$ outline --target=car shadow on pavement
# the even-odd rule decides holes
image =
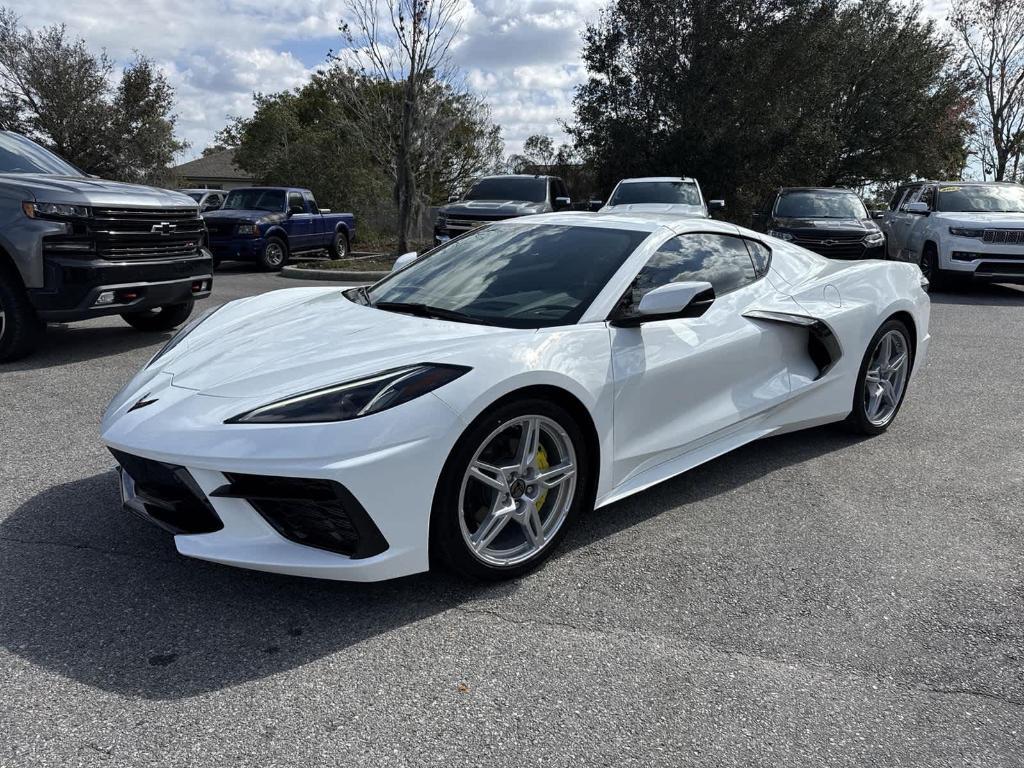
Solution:
[[[10,371],[40,370],[110,357],[143,348],[152,347],[154,352],[172,336],[174,332],[142,332],[125,325],[119,326],[99,326],[87,324],[50,325],[40,341],[38,349],[27,358],[10,363],[0,364],[0,373]]]
[[[952,304],[996,306],[1001,305],[1009,306],[1024,305],[1024,286],[1014,286],[999,284],[980,283],[952,287],[938,291],[933,290],[930,294],[931,302],[935,304]]]
[[[301,666],[390,631],[481,599],[490,603],[522,588],[530,580],[495,584],[466,582],[440,571],[382,583],[362,584],[312,580],[235,569],[180,557],[166,534],[120,510],[115,472],[108,472],[46,490],[22,505],[0,525],[0,644],[29,662],[80,683],[123,694],[161,700],[185,698],[260,679]],[[660,513],[738,488],[776,470],[854,445],[858,439],[833,429],[821,428],[752,444],[643,493],[583,516],[554,558],[643,523]]]

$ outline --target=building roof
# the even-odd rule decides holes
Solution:
[[[222,179],[228,179],[244,181],[252,181],[252,175],[239,168],[234,162],[235,149],[225,149],[178,165],[173,168],[173,172],[180,177]]]

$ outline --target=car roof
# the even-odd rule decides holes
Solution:
[[[635,231],[654,232],[660,229],[667,229],[674,232],[693,231],[708,231],[735,234],[740,231],[738,227],[729,223],[701,217],[670,213],[638,212],[600,212],[564,211],[559,212],[539,214],[502,220],[493,224],[500,226],[505,226],[526,223],[539,223],[572,226],[631,230]]]
[[[696,180],[692,177],[672,176],[655,176],[653,177],[635,177],[622,179],[617,183],[622,184],[648,182],[678,182],[695,183]]]

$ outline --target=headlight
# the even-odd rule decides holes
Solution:
[[[969,238],[982,238],[984,235],[984,229],[952,227],[949,227],[949,233],[954,236]]]
[[[229,419],[224,423],[305,423],[332,422],[355,419],[388,409],[430,392],[460,377],[471,370],[467,367],[424,363],[386,371],[374,376],[297,395],[257,408]]]
[[[443,213],[439,213],[436,220],[435,225],[439,227],[445,227],[447,224],[447,214]]]
[[[239,224],[237,228],[237,233],[243,235],[254,235],[258,234],[258,224]]]
[[[776,230],[768,230],[768,234],[773,237],[783,240],[788,241],[794,241],[794,236],[787,232]]]
[[[22,207],[25,215],[31,218],[88,218],[90,214],[90,207],[81,205],[41,202],[23,202]]]
[[[878,245],[884,243],[885,238],[882,232],[874,231],[865,236],[864,241],[866,245]]]
[[[175,335],[169,340],[165,344],[150,360],[144,367],[148,368],[159,359],[173,349],[185,339],[185,337],[224,305],[222,305],[212,308],[206,311],[179,329]]]

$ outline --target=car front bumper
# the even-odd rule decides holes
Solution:
[[[261,256],[265,248],[266,242],[263,238],[253,237],[237,237],[221,238],[209,237],[209,247],[215,259],[220,260],[256,260]]]
[[[172,516],[188,493],[165,493],[149,515],[132,486],[146,485],[146,477],[132,477],[136,461],[121,462],[122,494],[126,508],[172,532],[179,554],[243,568],[302,576],[351,581],[379,581],[428,570],[430,516],[437,480],[463,425],[451,409],[432,394],[366,418],[330,424],[257,425],[223,424],[223,420],[249,407],[238,399],[207,396],[167,384],[168,374],[160,374],[116,400],[104,420],[103,440],[114,453],[171,466],[192,492],[191,507],[199,516],[206,507],[216,523],[195,526]],[[363,542],[350,555],[324,548],[322,539],[308,538],[310,529],[323,530],[323,514],[304,500],[278,504],[273,512],[259,506],[265,494],[230,490],[240,475],[294,481],[283,497],[310,495],[293,489],[327,485],[345,490],[338,494],[345,514]],[[140,392],[157,403],[132,410]],[[336,514],[326,524],[340,523]]]
[[[44,287],[28,289],[29,298],[40,318],[51,322],[72,321],[184,303],[190,300],[205,298],[211,294],[213,265],[210,253],[201,248],[195,257],[160,261],[125,261],[115,262],[98,258],[84,259],[79,257],[45,255]]]
[[[976,238],[951,237],[943,244],[939,254],[939,265],[942,270],[964,277],[989,282],[1024,283],[1024,244],[1000,245],[986,243]]]

